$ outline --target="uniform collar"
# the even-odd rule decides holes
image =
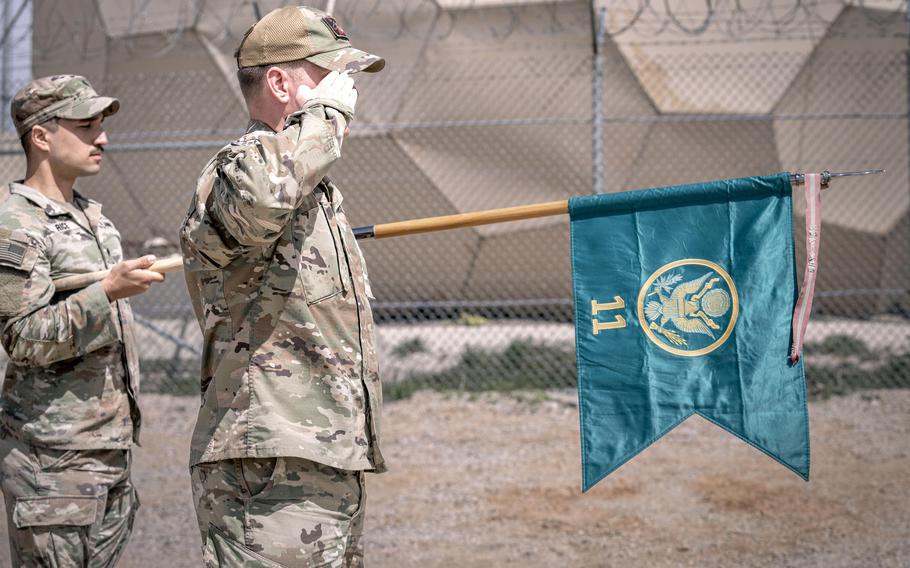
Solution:
[[[63,216],[67,215],[73,217],[77,222],[82,221],[73,215],[68,206],[52,199],[35,189],[25,185],[20,181],[9,183],[9,190],[10,194],[18,194],[42,209],[49,216]],[[95,217],[100,217],[101,204],[98,202],[83,196],[77,191],[74,190],[74,201],[79,204],[72,207],[80,207],[87,215],[91,224],[96,224]]]
[[[258,131],[265,131],[274,133],[275,131],[272,127],[265,123],[257,119],[251,119],[247,126],[246,132],[247,134]]]
[[[78,202],[78,205],[83,211],[96,210],[100,213],[100,210],[102,206],[100,202],[97,201],[84,196],[74,189],[74,202]]]
[[[12,182],[9,186],[9,190],[11,194],[18,194],[42,209],[50,216],[70,215],[69,211],[60,203],[46,196],[37,190],[25,185],[20,182]]]

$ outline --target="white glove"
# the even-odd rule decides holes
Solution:
[[[358,94],[354,86],[354,80],[349,74],[332,71],[314,88],[302,85],[297,89],[296,100],[301,109],[308,102],[315,100],[325,101],[330,106],[335,106],[343,113],[353,116]],[[336,101],[339,105],[331,105]]]

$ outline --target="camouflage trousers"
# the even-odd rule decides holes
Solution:
[[[363,567],[363,547],[361,541],[366,496],[362,472],[337,469],[304,459],[279,457],[275,458],[246,458],[198,464],[191,468],[192,487],[196,511],[203,542],[203,556],[207,567]]]
[[[54,450],[36,447],[0,434],[0,476],[6,509],[12,566],[39,567],[113,567],[125,549],[139,504],[135,489],[130,480],[130,450]]]

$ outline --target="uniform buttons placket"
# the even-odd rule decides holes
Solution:
[[[365,420],[367,440],[372,450],[374,446],[373,441],[375,436],[374,419],[372,405],[372,397],[370,393],[367,372],[367,353],[365,352],[363,340],[364,330],[363,312],[366,308],[362,305],[350,256],[348,252],[348,238],[353,237],[353,233],[339,230],[346,263],[348,267],[349,275],[356,308],[358,328],[357,333],[361,356],[361,369],[360,380],[363,387]],[[360,273],[364,273],[364,268],[360,263],[364,261],[358,258],[356,262]]]

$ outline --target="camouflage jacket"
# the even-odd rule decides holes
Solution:
[[[278,134],[261,122],[251,121],[246,135],[221,149],[204,168],[180,234],[188,289],[203,335],[201,390],[202,403],[192,441],[191,464],[245,457],[299,457],[347,470],[385,470],[378,443],[381,391],[364,260],[342,208],[341,192],[325,175],[339,157],[345,117],[330,107],[313,104],[288,117],[285,129]]]
[[[20,183],[11,183],[8,196],[0,206],[0,327],[3,346],[10,357],[0,399],[0,424],[13,435],[33,445],[56,449],[125,449],[138,439],[140,415],[136,397],[139,389],[138,359],[134,337],[132,312],[126,299],[110,303],[99,282],[80,290],[56,292],[53,279],[107,269],[122,259],[120,236],[113,223],[101,214],[101,204],[76,194],[74,204],[61,204]]]

